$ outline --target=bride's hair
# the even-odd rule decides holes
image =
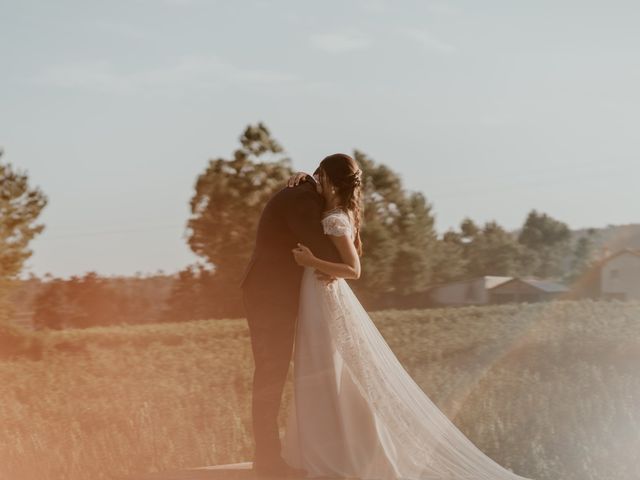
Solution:
[[[362,178],[362,171],[357,163],[351,156],[340,153],[336,153],[326,157],[321,161],[316,173],[323,171],[335,188],[336,194],[340,200],[341,206],[351,212],[352,214],[356,232],[355,239],[355,245],[358,255],[362,256],[362,245],[360,237],[360,229],[362,210],[361,200]]]

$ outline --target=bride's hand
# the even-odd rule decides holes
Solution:
[[[298,243],[296,248],[292,249],[292,250],[296,263],[301,266],[312,266],[315,257],[308,247],[305,246],[300,243]]]
[[[317,270],[315,270],[315,275],[317,279],[323,282],[326,286],[330,285],[337,280],[337,278],[326,274],[324,272]]]
[[[287,182],[287,186],[290,187],[296,186],[301,182],[305,182],[308,174],[304,172],[297,172],[289,178]]]

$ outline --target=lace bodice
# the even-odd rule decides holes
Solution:
[[[323,217],[322,222],[324,233],[329,235],[340,236],[349,236],[352,240],[354,237],[354,229],[352,223],[348,214],[341,210],[336,210]]]

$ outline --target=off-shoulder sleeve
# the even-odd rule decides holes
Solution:
[[[325,217],[322,221],[323,228],[325,234],[329,235],[340,236],[351,236],[351,225],[349,219],[345,215],[335,214]]]

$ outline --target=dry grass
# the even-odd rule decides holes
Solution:
[[[638,410],[640,395],[640,302],[597,302],[586,300],[532,304],[384,312],[373,313],[374,321],[409,372],[436,403],[485,453],[522,475],[541,480],[635,480],[640,477],[640,418]],[[41,360],[15,359],[0,361],[0,478],[14,480],[98,480],[138,472],[150,472],[250,460],[252,448],[249,412],[252,359],[245,320],[209,320],[184,323],[97,328],[40,333],[43,350]],[[285,409],[291,397],[290,383],[285,392]]]

